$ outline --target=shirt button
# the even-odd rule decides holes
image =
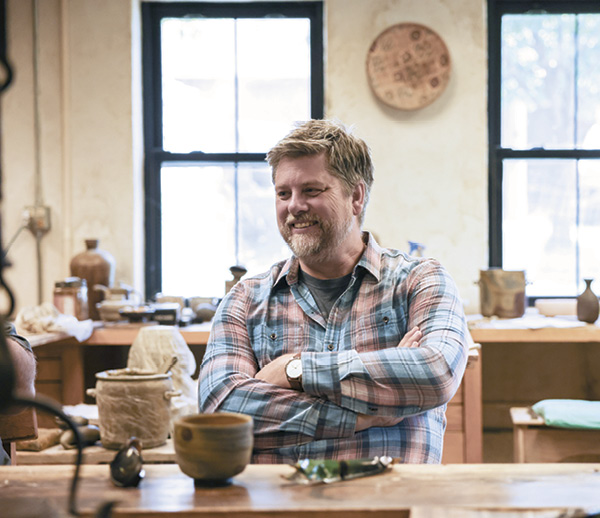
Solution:
[[[270,336],[271,340],[275,340],[277,337],[276,333],[272,333]]]
[[[333,349],[334,351],[334,345],[331,343],[327,345],[328,350],[332,351]]]
[[[385,316],[384,318],[383,316],[383,321],[386,325],[389,321],[389,317]]]

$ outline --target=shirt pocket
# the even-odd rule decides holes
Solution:
[[[345,343],[351,343],[354,349],[360,352],[373,351],[380,350],[397,346],[406,331],[406,322],[392,308],[386,308],[362,315],[357,319],[354,325],[350,326],[349,331],[346,336]]]
[[[253,350],[257,359],[260,369],[264,366],[284,354],[301,352],[307,348],[303,345],[309,343],[309,338],[307,333],[305,333],[306,327],[299,325],[290,325],[284,329],[281,327],[273,327],[266,324],[261,324],[255,327],[251,337]]]

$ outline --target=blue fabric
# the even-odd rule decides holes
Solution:
[[[548,399],[537,402],[532,408],[537,414],[543,417],[546,425],[567,428],[600,429],[600,401],[595,401],[564,399]]]

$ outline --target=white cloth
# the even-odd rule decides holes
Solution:
[[[52,332],[62,332],[74,337],[80,342],[82,342],[90,337],[93,331],[93,323],[91,319],[80,321],[74,316],[62,314],[54,305],[48,302],[45,302],[38,306],[31,306],[22,308],[18,313],[15,320],[15,326],[18,332],[22,334],[36,334]]]
[[[155,325],[142,327],[130,348],[127,365],[131,369],[139,369],[157,372],[167,368],[172,358],[176,357],[177,361],[171,369],[174,390],[181,390],[181,396],[177,396],[171,399],[171,424],[178,417],[198,412],[197,382],[191,378],[196,369],[196,363],[194,355],[176,326]]]

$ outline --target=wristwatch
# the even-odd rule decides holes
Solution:
[[[288,361],[285,367],[285,373],[289,383],[292,389],[300,391],[303,391],[302,380],[302,362],[299,355],[294,357]]]

